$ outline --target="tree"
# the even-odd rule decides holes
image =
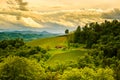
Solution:
[[[67,39],[68,49],[70,46],[69,37],[68,33],[69,35],[69,30],[67,29],[66,28],[65,33],[67,37]]]
[[[69,30],[67,28],[65,31],[66,36],[67,35],[69,34]]]
[[[16,48],[20,48],[20,47],[25,45],[24,41],[22,40],[24,39],[18,39],[20,38],[13,40],[4,40],[0,42],[0,48],[4,49],[8,47],[9,46]]]
[[[74,69],[68,71],[68,70],[65,71],[61,77],[61,79],[59,80],[115,80],[113,76],[114,73],[112,69],[108,68],[102,69],[104,68],[99,68],[96,70],[95,70],[91,68],[86,67],[84,68],[78,69],[74,68]]]
[[[79,25],[74,33],[74,43],[80,43],[80,41],[81,29]]]
[[[3,62],[1,63],[0,64],[0,79],[3,80],[41,80],[44,76],[44,70],[41,66],[41,65],[36,62],[37,61],[31,60],[30,60],[26,58],[15,56],[11,57],[13,56],[8,56],[10,57],[5,58]]]

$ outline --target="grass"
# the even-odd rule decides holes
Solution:
[[[70,61],[75,61],[75,63],[78,59],[80,57],[84,55],[88,52],[88,50],[83,48],[84,47],[83,43],[82,46],[81,44],[79,48],[73,48],[67,49],[67,47],[64,51],[64,49],[58,49],[54,47],[57,46],[67,46],[67,41],[65,36],[58,36],[60,37],[56,37],[41,39],[39,39],[28,42],[27,45],[34,46],[39,46],[43,48],[49,48],[51,49],[47,52],[51,54],[51,55],[50,59],[46,62],[48,65],[57,65],[55,64],[59,62],[60,64],[63,63]]]
[[[65,36],[58,36],[60,37],[55,37],[42,39],[39,39],[28,42],[27,45],[34,46],[39,46],[43,48],[55,48],[55,46],[67,46],[66,43],[67,43],[66,38]]]
[[[74,49],[65,51],[61,52],[63,51],[59,52],[56,51],[54,54],[47,62],[48,65],[54,65],[59,62],[60,63],[64,63],[70,61],[76,62],[78,59],[80,57],[84,55],[86,55],[84,54],[88,52],[88,50],[84,49],[76,48],[78,49]],[[57,52],[57,53],[56,54],[56,52]]]

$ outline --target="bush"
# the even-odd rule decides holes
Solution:
[[[94,70],[89,68],[78,69],[74,68],[76,69],[73,69],[69,71],[65,71],[63,75],[62,76],[61,80],[93,80],[94,75],[95,77]]]
[[[25,58],[15,56],[11,57],[12,56],[5,58],[3,62],[1,63],[0,64],[0,79],[3,80],[40,80],[44,78],[44,69],[37,63],[35,62],[37,61],[29,60]]]
[[[60,78],[59,76],[60,80],[115,80],[113,76],[113,74],[114,74],[112,69],[108,68],[102,69],[104,68],[99,68],[95,70],[91,68],[85,67],[86,68],[76,69],[77,68],[67,71],[64,72],[62,76],[61,74]]]

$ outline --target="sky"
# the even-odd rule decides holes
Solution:
[[[42,11],[53,10],[59,10],[74,9],[89,8],[100,8],[104,9],[113,8],[120,8],[120,4],[119,6],[120,0],[24,0],[28,2],[30,6],[34,7]]]
[[[119,14],[120,12],[120,4],[119,6],[120,0],[22,0],[22,3],[21,0],[0,0],[0,30],[25,30],[29,29],[32,30],[43,30],[54,31],[58,32],[63,31],[63,33],[65,29],[75,29],[78,25],[83,26],[86,24],[93,22],[102,22],[105,20],[114,19],[118,19],[120,20]],[[25,6],[24,5],[25,3],[23,2],[27,2],[29,4]],[[23,5],[20,5],[21,4]],[[114,9],[115,8],[117,9]]]

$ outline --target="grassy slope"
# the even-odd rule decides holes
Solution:
[[[52,56],[51,57],[47,62],[48,65],[54,65],[58,62],[61,63],[65,63],[67,61],[77,61],[78,59],[78,57],[82,56],[86,53],[87,53],[88,50],[84,49],[83,46],[85,45],[82,45],[78,48],[72,48],[64,50],[62,49],[56,49],[55,46],[67,46],[67,44],[66,37],[64,36],[60,36],[62,37],[56,37],[50,38],[40,39],[34,40],[30,42],[27,43],[27,45],[36,46],[40,46],[44,48],[47,48],[48,47],[52,49],[49,51],[48,51]]]
[[[27,45],[34,46],[39,46],[45,48],[49,47],[50,48],[55,48],[55,46],[66,46],[66,37],[65,36],[61,36],[59,37],[55,37],[42,39],[39,39],[28,42]]]
[[[59,63],[63,63],[71,61],[76,62],[80,56],[82,56],[86,53],[87,53],[88,50],[83,49],[79,48],[80,49],[71,49],[67,51],[64,51],[61,53],[53,55],[47,62],[47,64],[52,65],[54,65],[59,62]]]

